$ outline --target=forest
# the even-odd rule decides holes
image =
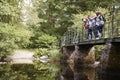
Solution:
[[[34,62],[34,64],[12,64],[8,63],[4,65],[0,64],[0,80],[58,80],[59,75],[60,73],[58,68],[60,68],[60,64],[56,62],[62,55],[60,54],[61,42],[61,38],[66,31],[72,28],[76,28],[77,27],[81,29],[83,27],[82,22],[82,18],[87,18],[88,15],[93,15],[97,12],[102,12],[100,13],[105,14],[111,11],[112,7],[116,5],[120,5],[120,0],[0,0],[0,60],[2,56],[11,55],[12,55],[15,50],[25,50],[34,51],[35,53],[34,55],[35,59],[39,59],[42,56],[47,55],[54,62],[48,63],[43,63],[39,61]],[[101,52],[101,48],[103,48],[103,46],[95,46],[96,53],[95,58],[96,56],[96,61],[99,61]],[[105,17],[107,21],[109,17],[108,16]],[[120,17],[115,17],[118,18]]]
[[[0,56],[7,55],[11,54],[14,50],[19,49],[31,49],[36,51],[35,57],[36,56],[48,55],[51,53],[51,49],[55,53],[54,55],[60,51],[58,51],[60,48],[60,39],[64,32],[70,28],[75,27],[82,27],[82,21],[81,19],[86,17],[89,15],[94,15],[95,12],[98,11],[102,12],[103,14],[109,11],[110,11],[111,7],[114,5],[118,4],[120,1],[118,0],[0,0]],[[99,48],[97,48],[98,50],[99,52]]]

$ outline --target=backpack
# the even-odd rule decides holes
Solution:
[[[105,23],[106,21],[106,20],[104,16],[102,15],[98,17],[100,18],[99,19],[104,21]]]

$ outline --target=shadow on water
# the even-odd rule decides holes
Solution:
[[[74,69],[73,71],[72,68],[71,69],[70,64],[62,64],[61,71],[61,73],[60,77],[61,75],[60,80],[94,80],[95,78],[95,69],[93,68],[87,68],[81,67],[78,69],[79,68],[75,69],[75,68],[73,65]]]
[[[69,65],[65,64],[64,63],[61,67],[61,71],[60,74],[61,72],[60,76],[60,80],[74,80],[74,74],[72,70]]]
[[[103,70],[99,69],[101,70],[98,70],[98,80],[120,80],[120,70],[107,69]]]
[[[118,70],[104,69],[99,67],[95,68],[89,68],[81,66],[82,67],[77,67],[77,68],[73,66],[73,68],[71,68],[71,65],[66,62],[67,63],[62,63],[61,66],[60,74],[61,72],[60,77],[60,79],[58,80],[120,80],[120,71]],[[74,67],[74,71],[73,69]]]

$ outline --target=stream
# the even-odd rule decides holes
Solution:
[[[100,71],[99,68],[88,68],[80,67],[79,69],[75,69],[75,66],[73,71],[71,67],[71,66],[65,63],[58,63],[60,62],[54,63],[44,63],[37,61],[32,64],[24,64],[26,63],[20,64],[10,64],[12,63],[2,64],[0,66],[0,80],[120,80],[120,75],[118,70],[117,72],[113,71],[109,72],[105,71]]]

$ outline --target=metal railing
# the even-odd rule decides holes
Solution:
[[[120,8],[116,9],[114,8],[109,12],[104,14],[104,16],[106,19],[105,25],[103,29],[103,37],[102,38],[98,38],[100,39],[111,38],[120,37]],[[80,27],[82,28],[75,27],[77,28],[72,28],[65,32],[61,39],[61,46],[66,46],[73,45],[84,42],[85,41],[90,41],[86,39],[87,36],[85,30],[83,26]],[[96,40],[94,36],[91,40]]]

